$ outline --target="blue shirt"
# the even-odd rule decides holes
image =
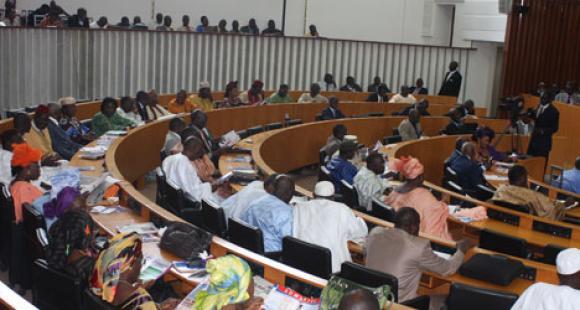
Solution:
[[[293,211],[291,207],[273,195],[267,194],[267,195],[253,202],[246,211],[242,214],[241,219],[247,223],[258,228],[262,231],[264,240],[264,246],[265,252],[278,252],[282,250],[282,239],[286,236],[292,236],[293,218]]]
[[[326,167],[329,171],[332,177],[334,185],[336,190],[340,189],[341,180],[345,180],[348,183],[352,185],[354,177],[358,171],[357,169],[350,161],[342,159],[341,157],[335,157],[328,163]]]
[[[572,170],[567,170],[563,172],[563,178],[562,187],[564,190],[580,194],[580,170],[576,169],[570,169]],[[560,183],[559,179],[552,182],[552,185],[558,187]]]

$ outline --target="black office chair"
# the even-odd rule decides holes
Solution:
[[[267,124],[263,127],[265,127],[265,131],[276,130],[274,129],[279,129],[283,128],[283,127],[282,123],[278,122],[273,123]]]
[[[372,198],[372,209],[371,214],[376,217],[385,220],[389,222],[394,222],[396,213],[394,209],[388,206],[383,202],[376,199],[376,198]]]
[[[478,288],[462,284],[456,283],[451,285],[450,293],[446,300],[447,310],[461,310],[465,309],[476,310],[487,310],[491,309],[498,310],[509,310],[518,299],[518,295]]]
[[[32,293],[33,304],[40,309],[69,309],[74,310],[79,309],[83,309],[83,292],[85,284],[85,280],[73,277],[63,272],[50,268],[45,260],[41,259],[37,259],[33,264],[32,269],[33,280]]]
[[[392,136],[400,136],[400,133],[398,127],[393,127],[392,130]]]
[[[392,136],[387,136],[383,138],[383,144],[385,145],[397,143],[402,142],[402,137],[399,135],[394,135]]]
[[[333,180],[331,175],[328,169],[324,166],[320,166],[320,168],[318,180],[319,182],[324,181],[328,181],[332,182]]]
[[[226,218],[223,209],[220,207],[215,205],[211,202],[202,199],[202,227],[214,234],[223,238],[225,238],[227,234]]]
[[[86,289],[85,288],[83,298],[84,296],[85,309],[88,310],[111,310],[116,309],[114,306],[106,302],[100,297],[92,293],[91,289]]]
[[[384,115],[384,113],[382,112],[372,112],[368,113],[368,116],[371,117],[383,117]]]
[[[0,184],[0,268],[2,271],[6,271],[8,267],[10,260],[11,234],[11,227],[13,220],[14,216],[14,212],[13,207],[7,207],[9,206],[13,206],[12,199],[8,189],[2,184]]]
[[[518,205],[503,201],[499,200],[492,200],[493,204],[498,206],[506,208],[512,210],[528,214],[530,213],[530,209],[527,206],[523,205]]]
[[[156,204],[164,208],[167,208],[167,187],[168,187],[165,176],[160,168],[156,168],[156,182],[157,186],[156,193]]]
[[[326,151],[322,150],[320,150],[319,153],[319,161],[322,166],[326,165],[327,161],[327,155]]]
[[[329,279],[332,273],[332,266],[331,253],[329,249],[305,242],[296,238],[287,236],[283,238],[282,255],[282,259],[283,263],[306,272],[324,279]]]
[[[264,255],[264,244],[262,231],[258,228],[250,225],[246,223],[233,218],[228,219],[229,239],[231,242],[260,255]]]
[[[538,184],[531,184],[531,188],[536,191],[541,193],[547,196],[549,195],[549,189],[546,187],[542,186]]]
[[[353,185],[350,184],[344,180],[341,180],[340,189],[340,194],[341,194],[343,198],[343,202],[348,206],[353,209],[360,209],[359,203],[358,194],[356,190]]]
[[[557,255],[562,251],[566,249],[552,244],[549,244],[544,247],[543,252],[543,262],[547,264],[556,265],[556,261]]]
[[[241,131],[237,131],[236,133],[240,138],[242,140],[248,137],[249,135],[248,136],[248,131],[246,130],[239,130]]]
[[[561,188],[562,188],[563,184],[563,175],[564,169],[561,167],[556,165],[552,165],[550,166],[550,170],[549,177],[550,175],[550,180],[556,187]]]
[[[176,215],[189,222],[190,223],[200,227],[202,226],[202,212],[201,203],[192,201],[186,198],[182,190],[176,189],[171,185],[167,183],[166,209]]]
[[[315,121],[321,121],[322,119],[322,114],[316,114],[315,117]]]
[[[253,127],[247,129],[248,136],[251,136],[260,133],[264,131],[264,127],[260,125],[261,126],[257,126]]]
[[[26,248],[29,255],[28,259],[30,263],[39,258],[45,258],[44,246],[40,242],[37,236],[37,231],[40,229],[46,231],[46,225],[43,217],[32,205],[28,204],[23,204],[23,219],[24,229],[26,241]]]
[[[530,256],[528,249],[526,240],[499,233],[485,229],[481,231],[479,239],[479,247],[485,249],[518,257],[525,258],[529,258]]]
[[[302,124],[302,119],[293,119],[289,121],[288,121],[286,125],[287,126],[293,126],[297,125]]]

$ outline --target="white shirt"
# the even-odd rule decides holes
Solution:
[[[144,124],[144,123],[140,115],[139,114],[132,111],[130,112],[126,112],[120,107],[118,107],[116,111],[118,115],[133,122],[136,126],[140,126]]]
[[[6,186],[9,186],[12,180],[12,176],[11,163],[13,153],[3,149],[0,149],[0,182]]]
[[[372,208],[372,198],[376,198],[381,201],[384,201],[385,197],[384,192],[388,187],[388,181],[382,178],[378,175],[371,171],[364,165],[355,176],[353,180],[353,185],[358,193],[359,201],[359,205],[365,207],[369,212]]]
[[[401,103],[414,104],[416,103],[416,99],[413,95],[409,94],[408,94],[406,98],[399,94],[395,94],[389,101],[389,103]]]
[[[312,97],[310,93],[309,92],[307,93],[303,93],[299,98],[297,102],[300,103],[328,103],[328,99],[325,97],[319,94],[313,97]]]
[[[240,191],[226,199],[220,204],[227,218],[241,219],[241,215],[247,210],[251,203],[258,200],[263,197],[267,195],[262,181],[254,181],[249,184]]]
[[[342,262],[351,261],[351,257],[348,247],[348,241],[363,238],[368,235],[368,228],[362,219],[356,217],[350,209],[344,204],[325,199],[315,199],[307,202],[298,204],[294,207],[293,236],[304,241],[328,248],[331,252],[332,260],[332,271],[336,272],[340,271]]]
[[[182,190],[187,198],[191,200],[200,202],[202,199],[206,199],[216,201],[216,200],[212,192],[211,184],[202,182],[198,176],[197,172],[188,157],[187,157],[181,153],[169,156],[162,162],[162,169],[166,177],[168,184]]]
[[[560,285],[561,286],[539,282],[527,288],[523,294],[521,295],[512,308],[512,310],[529,310],[551,310],[555,309],[562,310],[570,310],[579,309],[580,305],[580,290],[577,290],[568,286]]]

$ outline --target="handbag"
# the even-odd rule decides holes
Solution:
[[[208,249],[212,239],[212,234],[197,227],[191,224],[180,222],[171,222],[168,226],[160,241],[159,247],[185,260],[192,260],[198,257],[198,255]]]
[[[462,275],[487,282],[504,286],[509,285],[514,279],[520,275],[525,268],[523,263],[518,260],[514,260],[501,255],[491,255],[480,253],[474,255],[460,267],[459,272]]]
[[[333,310],[337,309],[341,300],[344,295],[351,291],[359,289],[364,289],[370,291],[378,299],[381,310],[388,304],[388,310],[392,307],[394,296],[389,285],[385,285],[374,288],[362,285],[341,277],[333,275],[327,283],[322,292],[321,297],[321,304],[320,309],[325,310]]]

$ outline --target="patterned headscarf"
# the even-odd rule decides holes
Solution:
[[[227,255],[222,257],[208,261],[206,268],[210,276],[210,282],[208,290],[198,293],[195,304],[195,310],[209,310],[220,309],[225,305],[242,302],[249,299],[248,288],[251,282],[252,276],[249,265],[245,261],[238,257],[233,255]]]
[[[63,269],[67,263],[67,259],[74,249],[84,250],[88,248],[93,240],[94,222],[89,214],[83,210],[72,210],[67,212],[61,217],[50,227],[49,234],[49,243],[47,251],[47,260],[50,266],[57,269]]]
[[[115,236],[109,240],[109,246],[100,253],[95,265],[90,283],[91,290],[95,295],[99,296],[105,301],[112,303],[115,298],[120,275],[132,267],[142,255],[142,241],[137,233],[128,233],[126,234],[120,234]]]
[[[419,160],[411,156],[407,157],[404,156],[399,159],[393,159],[389,160],[388,165],[390,170],[395,171],[399,173],[405,177],[405,179],[412,180],[416,178],[424,173],[424,167],[419,161]]]

